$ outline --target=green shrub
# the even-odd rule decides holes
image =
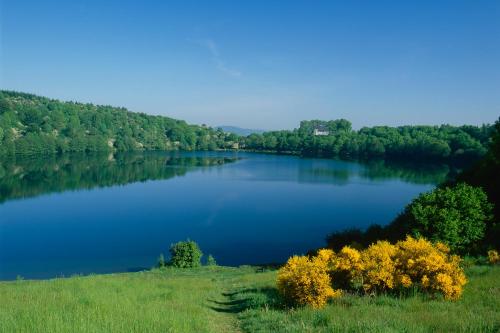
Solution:
[[[207,266],[217,266],[216,260],[215,259],[210,253],[207,258]]]
[[[480,241],[484,238],[486,226],[492,219],[492,206],[488,201],[485,192],[480,188],[461,183],[453,187],[438,188],[430,192],[422,194],[406,207],[403,218],[410,232],[418,236],[423,236],[434,241],[441,241],[448,245],[453,252],[466,254],[476,251]]]
[[[164,257],[163,253],[161,253],[158,259],[158,267],[165,267],[167,264]]]
[[[197,243],[188,239],[187,241],[182,241],[171,245],[170,249],[171,259],[170,264],[175,267],[184,268],[188,268],[197,267],[201,266],[201,261],[202,253]]]

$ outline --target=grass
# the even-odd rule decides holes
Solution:
[[[365,297],[349,295],[336,300],[320,311],[308,308],[292,309],[282,306],[275,288],[276,271],[261,271],[253,267],[207,267],[187,270],[173,269],[155,270],[147,272],[87,276],[38,281],[16,281],[0,283],[0,332],[246,332],[461,332],[500,332],[500,267],[476,266],[467,270],[469,281],[461,301],[451,302],[429,298],[419,295],[403,298],[387,296]]]
[[[458,302],[450,302],[418,295],[404,298],[389,296],[378,296],[374,297],[349,295],[336,300],[323,309],[315,310],[307,308],[292,310],[282,309],[279,304],[269,307],[262,304],[239,314],[243,330],[254,332],[435,332],[500,332],[500,267],[494,267],[482,266],[469,268],[467,272],[470,282],[466,287],[463,297]],[[261,298],[252,291],[247,295],[234,295],[239,299],[256,299]]]

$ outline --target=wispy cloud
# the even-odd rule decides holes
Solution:
[[[243,74],[240,71],[227,67],[221,57],[218,48],[217,44],[211,39],[205,39],[201,40],[194,40],[197,44],[207,49],[210,53],[213,61],[217,69],[222,72],[231,76],[235,77],[239,77]]]

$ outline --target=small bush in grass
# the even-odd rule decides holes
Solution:
[[[207,258],[207,266],[217,266],[216,260],[215,259],[210,253]]]
[[[167,264],[164,257],[163,253],[161,253],[158,259],[158,267],[161,268],[166,266]]]
[[[183,241],[171,245],[170,249],[171,259],[170,264],[175,267],[184,268],[188,268],[197,267],[201,266],[201,262],[202,252],[196,242],[189,240]]]
[[[489,250],[488,253],[488,261],[492,264],[496,264],[500,263],[500,257],[499,253],[495,250]]]
[[[309,305],[315,308],[320,308],[324,306],[329,298],[340,296],[340,292],[333,289],[331,285],[331,279],[328,273],[328,264],[322,256],[310,258],[305,256],[293,256],[287,262],[278,272],[277,284],[279,293],[290,303],[298,306]]]

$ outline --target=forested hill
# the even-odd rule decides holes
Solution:
[[[330,121],[302,121],[298,129],[267,132],[244,137],[203,126],[190,125],[183,121],[165,117],[130,112],[124,108],[60,101],[30,94],[0,90],[0,155],[26,155],[73,152],[152,150],[207,150],[239,148],[258,151],[271,151],[281,153],[292,153],[308,156],[360,158],[369,157],[389,157],[434,160],[477,160],[486,153],[493,127],[489,125],[477,126],[408,126],[394,127],[380,126],[353,130],[349,121],[343,119]]]
[[[130,112],[124,108],[60,101],[30,94],[0,90],[0,155],[13,154],[29,155],[47,153],[105,151],[154,150],[212,150],[220,148],[231,148],[238,136],[202,126],[190,125],[183,121],[161,116],[155,116]]]
[[[261,135],[253,134],[243,139],[240,146],[250,150],[263,151],[271,151],[287,153],[295,153],[306,156],[341,157],[361,158],[366,157],[392,157],[410,159],[441,160],[458,160],[473,161],[483,156],[487,152],[493,125],[473,126],[468,125],[460,126],[443,125],[439,126],[406,126],[396,127],[378,126],[369,128],[365,127],[357,131],[353,130],[349,121],[341,119],[332,121],[302,121],[298,129],[290,130],[267,132]]]

